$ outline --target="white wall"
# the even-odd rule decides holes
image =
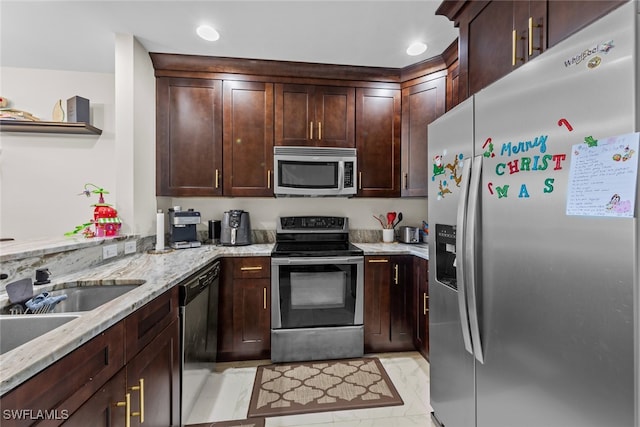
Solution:
[[[253,229],[274,229],[277,216],[318,214],[348,216],[352,229],[380,229],[379,224],[371,215],[401,210],[404,216],[403,225],[418,225],[427,218],[427,199],[258,198],[155,198],[155,79],[149,55],[133,36],[118,34],[116,38],[116,74],[107,74],[0,67],[0,94],[12,100],[14,107],[32,112],[44,120],[50,120],[55,101],[79,95],[91,100],[92,124],[104,131],[101,136],[0,133],[0,237],[12,237],[18,239],[45,238],[59,236],[91,218],[96,197],[78,196],[86,182],[90,182],[110,190],[105,202],[114,204],[124,222],[123,232],[145,236],[155,234],[155,213],[157,208],[165,209],[176,205],[201,211],[203,220],[202,229],[206,229],[206,219],[220,219],[224,210],[243,209],[250,212]]]
[[[106,198],[106,203],[116,203],[116,188],[114,114],[114,74],[109,74],[0,67],[0,94],[10,100],[12,107],[30,112],[43,120],[51,120],[54,105],[60,98],[66,111],[66,99],[78,95],[91,100],[91,123],[104,131],[100,136],[41,134],[27,133],[0,133],[0,237],[21,239],[60,236],[92,218],[93,210],[92,204],[97,202],[97,197],[87,198],[79,195],[85,183],[93,183],[110,191]]]
[[[203,223],[199,229],[207,230],[206,221],[213,219],[221,219],[224,211],[235,209],[241,209],[249,212],[252,228],[257,229],[275,229],[276,218],[280,216],[297,215],[332,215],[349,217],[350,229],[381,229],[380,223],[373,218],[373,214],[385,214],[390,211],[403,212],[403,220],[400,225],[420,226],[422,220],[427,220],[427,199],[421,198],[410,199],[344,198],[198,198],[159,198],[159,206],[165,210],[172,206],[178,205],[185,209],[191,208],[200,212]]]
[[[122,232],[139,234],[143,236],[155,234],[156,205],[155,190],[155,80],[153,66],[148,53],[138,41],[130,34],[116,34],[116,83],[115,87],[116,97],[116,132],[118,136],[116,145],[118,205],[119,213],[128,220],[123,225]]]

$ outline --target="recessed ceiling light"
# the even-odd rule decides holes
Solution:
[[[196,30],[197,34],[203,39],[209,41],[214,41],[218,40],[220,36],[218,32],[213,28],[207,25],[200,25]]]
[[[414,56],[419,55],[423,53],[427,50],[427,46],[425,43],[421,42],[414,42],[407,48],[406,53],[411,56]]]

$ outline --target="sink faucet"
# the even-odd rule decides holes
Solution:
[[[42,285],[50,283],[50,276],[51,274],[48,268],[42,268],[36,270],[36,281],[32,284],[37,285]]]

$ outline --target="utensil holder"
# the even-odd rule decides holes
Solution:
[[[388,243],[390,243],[394,241],[394,229],[383,229],[382,232],[382,238],[383,242]]]

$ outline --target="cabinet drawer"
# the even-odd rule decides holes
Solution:
[[[172,322],[178,318],[178,287],[173,288],[142,307],[125,319],[126,341],[126,361],[128,361],[150,342],[165,328]]]
[[[235,279],[252,278],[270,278],[270,257],[244,257],[240,258],[234,258],[233,267],[233,276]]]
[[[30,410],[32,414],[36,414],[40,411],[55,411],[58,416],[57,422],[48,425],[57,425],[74,412],[124,366],[124,348],[122,344],[124,337],[123,323],[118,323],[53,364],[2,397],[0,401],[3,411],[13,410],[20,411],[23,415],[22,419],[9,417],[2,420],[2,426],[25,426],[32,425],[36,420],[24,415]]]

